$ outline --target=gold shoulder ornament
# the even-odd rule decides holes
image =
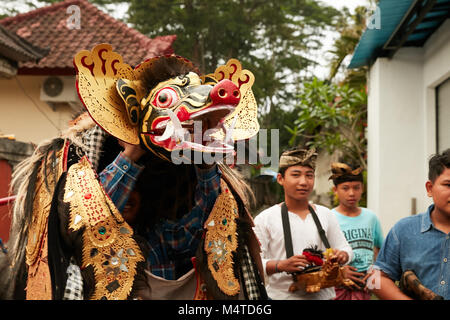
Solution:
[[[221,178],[221,192],[216,201],[214,206],[205,224],[206,232],[204,245],[204,249],[207,255],[208,267],[220,290],[229,296],[233,296],[239,293],[240,289],[239,282],[236,277],[233,270],[233,254],[236,250],[238,245],[236,229],[237,229],[236,219],[238,216],[238,205],[225,181]]]
[[[136,272],[137,263],[144,260],[139,247],[132,237],[133,231],[123,218],[100,184],[87,158],[83,157],[77,164],[71,166],[68,171],[64,197],[64,201],[70,203],[70,219],[69,228],[75,232],[84,226],[83,238],[82,267],[93,266],[95,277],[95,290],[91,299],[123,300],[127,298],[131,290]]]

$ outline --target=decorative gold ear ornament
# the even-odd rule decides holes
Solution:
[[[132,126],[137,126],[139,122],[141,107],[139,100],[138,102],[137,92],[134,85],[130,81],[126,79],[121,79],[116,80],[116,88],[119,95],[123,100],[125,104],[126,109],[129,122]]]
[[[218,82],[224,79],[227,79],[231,81],[240,89],[241,95],[240,101],[234,112],[227,116],[225,120],[225,124],[228,128],[232,127],[236,117],[232,138],[235,141],[248,139],[256,135],[260,129],[257,117],[257,103],[251,88],[254,83],[255,78],[252,72],[242,68],[241,63],[236,59],[231,59],[224,65],[220,66],[215,70],[214,74],[210,74],[203,77],[207,83],[208,78],[214,78]],[[223,138],[223,132],[219,131],[216,135],[221,138]]]
[[[117,53],[112,51],[111,45],[107,44],[99,44],[90,51],[85,50],[78,52],[74,58],[74,64],[78,74],[77,81],[77,88],[80,99],[95,122],[107,132],[121,140],[131,144],[139,144],[138,127],[132,125],[128,119],[127,112],[124,102],[117,92],[116,85],[117,79],[122,78],[132,81],[137,80],[134,76],[133,69],[128,65],[124,63],[122,57]]]

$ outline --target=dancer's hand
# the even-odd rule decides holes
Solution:
[[[141,148],[140,145],[135,145],[124,142],[119,140],[119,144],[124,148],[124,151],[122,151],[122,155],[134,162],[138,161],[142,155],[144,155],[146,151]]]

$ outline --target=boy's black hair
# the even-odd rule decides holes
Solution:
[[[278,172],[280,173],[283,178],[285,174],[285,173],[288,168],[289,167],[281,167],[283,168],[279,168]]]
[[[286,170],[291,167],[281,167],[283,168],[279,168],[278,173],[280,173],[283,178],[284,178]],[[311,167],[311,170],[312,168],[315,172],[315,169]],[[309,165],[308,167],[310,167]]]
[[[442,174],[445,169],[446,168],[450,169],[450,148],[445,150],[440,154],[436,154],[431,157],[429,161],[429,165],[428,178],[433,184],[435,180]]]
[[[335,179],[333,179],[333,182],[334,186],[338,186],[340,184],[347,182],[352,182],[357,181],[363,183],[363,176],[361,172],[360,174],[356,175],[344,175]]]

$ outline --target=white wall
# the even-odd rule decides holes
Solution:
[[[427,153],[432,154],[436,152],[435,138],[436,136],[436,95],[435,88],[442,84],[445,80],[450,78],[450,19],[448,19],[434,35],[430,38],[425,47],[424,58],[424,82],[426,93],[425,106],[427,114],[426,124],[427,128],[426,142],[427,146]],[[446,119],[448,124],[450,119]]]
[[[412,198],[417,199],[416,203],[417,213],[425,211],[431,202],[426,195],[424,186],[427,179],[428,163],[429,156],[434,153],[436,148],[435,133],[435,97],[434,88],[450,75],[450,19],[429,39],[423,48],[401,48],[392,59],[378,58],[370,70],[369,79],[368,119],[368,207],[374,210],[379,216],[385,235],[398,220],[412,214]]]
[[[329,195],[330,191],[332,190],[333,184],[332,180],[328,180],[331,175],[331,163],[339,160],[340,155],[336,153],[330,156],[326,151],[320,151],[318,155],[316,162],[315,178],[314,195],[315,196],[311,198],[314,202],[331,208],[333,207],[333,197]]]
[[[68,127],[68,122],[72,117],[74,111],[67,105],[60,105],[54,110],[45,102],[40,100],[40,89],[45,78],[44,76],[18,76],[8,79],[0,78],[0,132],[6,135],[14,135],[18,141],[38,143],[57,136]]]

